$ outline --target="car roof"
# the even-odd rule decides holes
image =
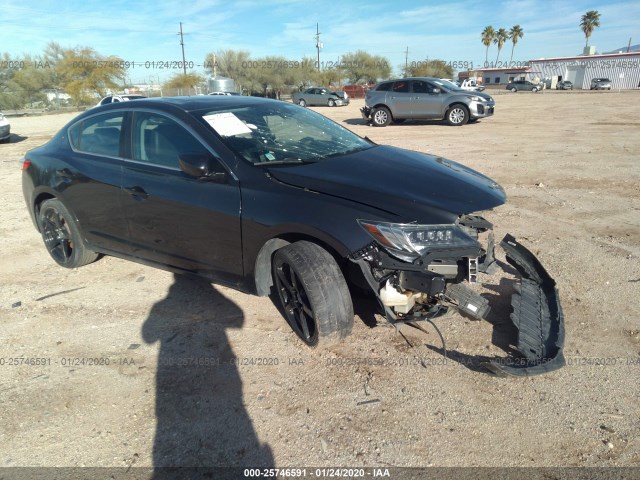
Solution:
[[[107,104],[90,110],[94,113],[98,111],[107,111],[113,109],[155,108],[166,111],[179,110],[186,112],[190,112],[223,106],[234,107],[239,107],[267,103],[282,103],[281,101],[266,98],[231,95],[200,95],[196,96],[158,97],[137,99],[135,102],[122,102]]]

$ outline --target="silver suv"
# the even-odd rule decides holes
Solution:
[[[449,125],[460,126],[494,114],[495,102],[491,96],[482,92],[472,92],[466,91],[447,81],[430,77],[413,77],[382,82],[366,93],[365,106],[361,110],[363,118],[370,121],[374,126],[384,127],[391,123],[400,123],[407,119],[424,119],[445,120]]]
[[[611,82],[612,81],[607,78],[594,78],[591,80],[590,89],[593,90],[611,90]]]

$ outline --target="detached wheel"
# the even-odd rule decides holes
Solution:
[[[449,125],[454,126],[461,126],[467,123],[469,119],[469,113],[467,109],[464,105],[459,104],[455,104],[447,111],[446,116],[446,120]]]
[[[342,339],[351,333],[354,317],[352,301],[346,282],[335,260],[326,250],[311,242],[299,241],[282,248],[275,252],[273,262],[273,272],[274,282],[288,323],[303,342],[312,347],[329,345]]]
[[[301,99],[298,101],[298,105],[302,107],[306,107],[306,101],[304,99]]]
[[[329,99],[328,102],[328,106],[331,107],[335,107],[336,105],[336,103],[334,99]]]
[[[98,254],[86,248],[75,220],[63,203],[56,199],[51,199],[44,202],[41,206],[39,214],[39,223],[45,246],[53,259],[61,266],[68,268],[77,268],[97,260]]]
[[[371,117],[373,125],[379,127],[384,127],[390,124],[392,120],[391,114],[389,110],[385,107],[378,107],[373,110]]]

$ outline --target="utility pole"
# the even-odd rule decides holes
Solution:
[[[317,59],[317,67],[319,71],[320,69],[320,49],[323,48],[323,44],[320,42],[320,38],[319,25],[317,22],[317,30],[315,38],[316,39]]]
[[[186,69],[186,65],[184,49],[183,33],[182,26],[182,22],[180,22],[180,32],[176,35],[180,35],[180,43],[182,51],[183,70],[184,72],[185,78],[187,74]]]
[[[409,49],[407,45],[405,53],[405,76],[409,75],[408,74],[408,57]]]

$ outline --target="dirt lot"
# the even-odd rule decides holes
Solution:
[[[326,351],[310,351],[297,340],[269,298],[254,297],[114,258],[104,258],[82,269],[67,271],[53,264],[29,218],[22,198],[19,160],[26,150],[45,142],[72,114],[12,119],[13,143],[0,145],[1,212],[0,329],[0,466],[161,466],[165,465],[390,466],[639,466],[640,462],[640,134],[640,92],[558,92],[497,94],[496,117],[459,128],[426,122],[376,128],[365,125],[359,115],[362,99],[347,107],[316,109],[373,141],[445,156],[488,174],[506,188],[508,203],[485,216],[494,223],[497,239],[509,231],[535,252],[559,285],[566,318],[568,367],[544,376],[523,379],[497,378],[479,368],[474,358],[507,355],[497,344],[501,326],[451,315],[437,322],[455,359],[442,362],[438,334],[401,330],[416,347],[410,347],[401,334],[373,314],[371,302],[358,298],[354,334],[343,344]],[[509,295],[513,288],[491,277],[486,288]],[[508,306],[502,301],[495,311],[507,322]],[[418,353],[425,358],[426,369],[416,359]]]

